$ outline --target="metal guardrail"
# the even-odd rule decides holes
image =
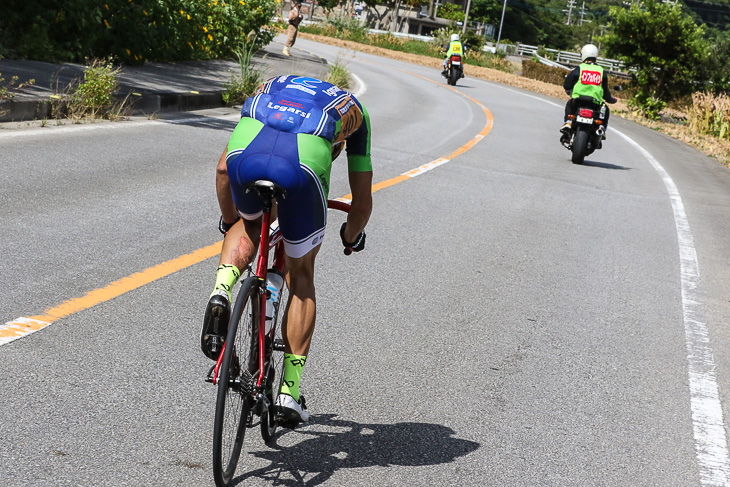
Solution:
[[[581,58],[580,54],[570,52],[560,51],[553,49],[545,48],[544,51],[555,55],[555,61],[558,63],[577,65],[581,63]],[[623,62],[613,59],[599,58],[597,60],[597,64],[602,66],[610,71],[617,72],[627,72],[629,70]],[[517,46],[517,54],[530,56],[537,55],[538,50],[542,50],[540,47],[521,44]]]

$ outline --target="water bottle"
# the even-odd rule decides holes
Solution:
[[[268,297],[266,303],[266,324],[265,329],[266,335],[270,333],[278,308],[284,281],[283,275],[276,269],[272,268],[268,270],[267,285]]]

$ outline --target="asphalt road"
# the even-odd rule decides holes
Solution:
[[[728,240],[730,233],[730,172],[693,149],[615,116],[603,148],[577,167],[557,140],[564,102],[466,77],[454,91],[447,87],[437,71],[299,40],[296,45],[333,61],[340,54],[361,83],[355,88],[371,113],[376,181],[386,181],[425,164],[450,158],[449,162],[376,192],[365,252],[344,258],[336,231],[329,231],[318,259],[318,324],[302,384],[313,417],[309,425],[281,433],[272,449],[252,430],[236,479],[242,485],[677,486],[728,485],[726,430],[721,413],[730,411],[730,284]],[[211,453],[214,387],[202,381],[210,363],[198,350],[201,320],[218,263],[215,256],[58,320],[38,332],[0,346],[0,486],[212,486]],[[35,315],[114,282],[220,241],[213,169],[235,123],[235,110],[221,109],[186,115],[177,120],[152,120],[0,133],[0,265],[2,322]],[[330,197],[348,194],[345,163],[335,161]],[[330,214],[335,229],[343,216]]]

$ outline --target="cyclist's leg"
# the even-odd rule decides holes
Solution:
[[[285,352],[283,381],[277,401],[280,415],[291,421],[306,421],[308,417],[299,393],[299,383],[310,345],[316,319],[316,300],[314,282],[314,269],[316,257],[322,242],[326,225],[328,184],[331,165],[331,148],[327,142],[317,137],[299,134],[298,139],[298,164],[302,183],[297,193],[279,204],[279,220],[285,245],[286,257],[287,283],[289,287],[289,298],[282,326]]]
[[[314,270],[315,260],[320,244],[303,256],[296,258],[286,256],[286,278],[289,289],[289,299],[282,325],[282,334],[285,347],[283,378],[276,402],[278,415],[288,422],[294,422],[307,421],[309,418],[303,398],[300,394],[299,386],[304,366],[306,362],[315,326],[316,312],[316,299],[314,281]]]
[[[316,257],[321,245],[315,248],[303,257],[297,258],[286,257],[287,283],[289,287],[290,296],[282,326],[282,332],[284,336],[285,353],[303,356],[308,355],[316,317],[316,299],[314,281],[314,268]]]
[[[213,292],[210,297],[206,308],[201,335],[201,349],[205,355],[214,360],[218,358],[227,330],[231,307],[231,292],[243,270],[255,256],[261,225],[261,203],[255,194],[245,194],[245,185],[258,178],[262,160],[255,160],[251,164],[249,154],[260,152],[268,143],[267,137],[268,133],[261,136],[263,124],[253,119],[244,118],[239,123],[231,137],[225,158],[218,161],[216,183],[221,203],[221,191],[228,191],[222,197],[224,204],[232,199],[239,213],[243,216],[242,221],[237,222],[225,235]]]

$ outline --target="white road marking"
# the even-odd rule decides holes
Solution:
[[[668,193],[673,211],[678,241],[679,250],[683,316],[690,391],[690,399],[696,455],[699,469],[700,480],[702,487],[730,486],[730,458],[723,414],[716,374],[716,367],[707,325],[704,321],[704,308],[699,290],[699,266],[693,236],[680,194],[676,185],[662,165],[645,149],[638,143],[613,127],[610,133],[615,133],[622,137],[645,157],[660,176]],[[491,83],[512,92],[561,108],[563,105],[532,95]]]
[[[0,140],[10,138],[15,138],[28,136],[49,135],[84,132],[98,130],[115,130],[127,128],[137,128],[141,126],[161,124],[182,124],[198,122],[203,122],[209,119],[236,120],[240,118],[240,114],[237,110],[234,114],[215,116],[210,115],[173,119],[144,120],[140,121],[135,120],[128,122],[106,122],[83,124],[73,124],[59,127],[53,126],[41,128],[23,129],[8,129],[0,130]]]
[[[679,247],[683,314],[689,374],[690,395],[696,455],[698,460],[701,486],[727,486],[730,479],[730,459],[716,375],[716,368],[707,325],[704,321],[703,307],[699,290],[699,267],[693,236],[680,194],[673,180],[657,160],[639,144],[618,130],[612,129],[612,133],[617,133],[638,150],[652,165],[661,177],[668,192],[674,215]]]

